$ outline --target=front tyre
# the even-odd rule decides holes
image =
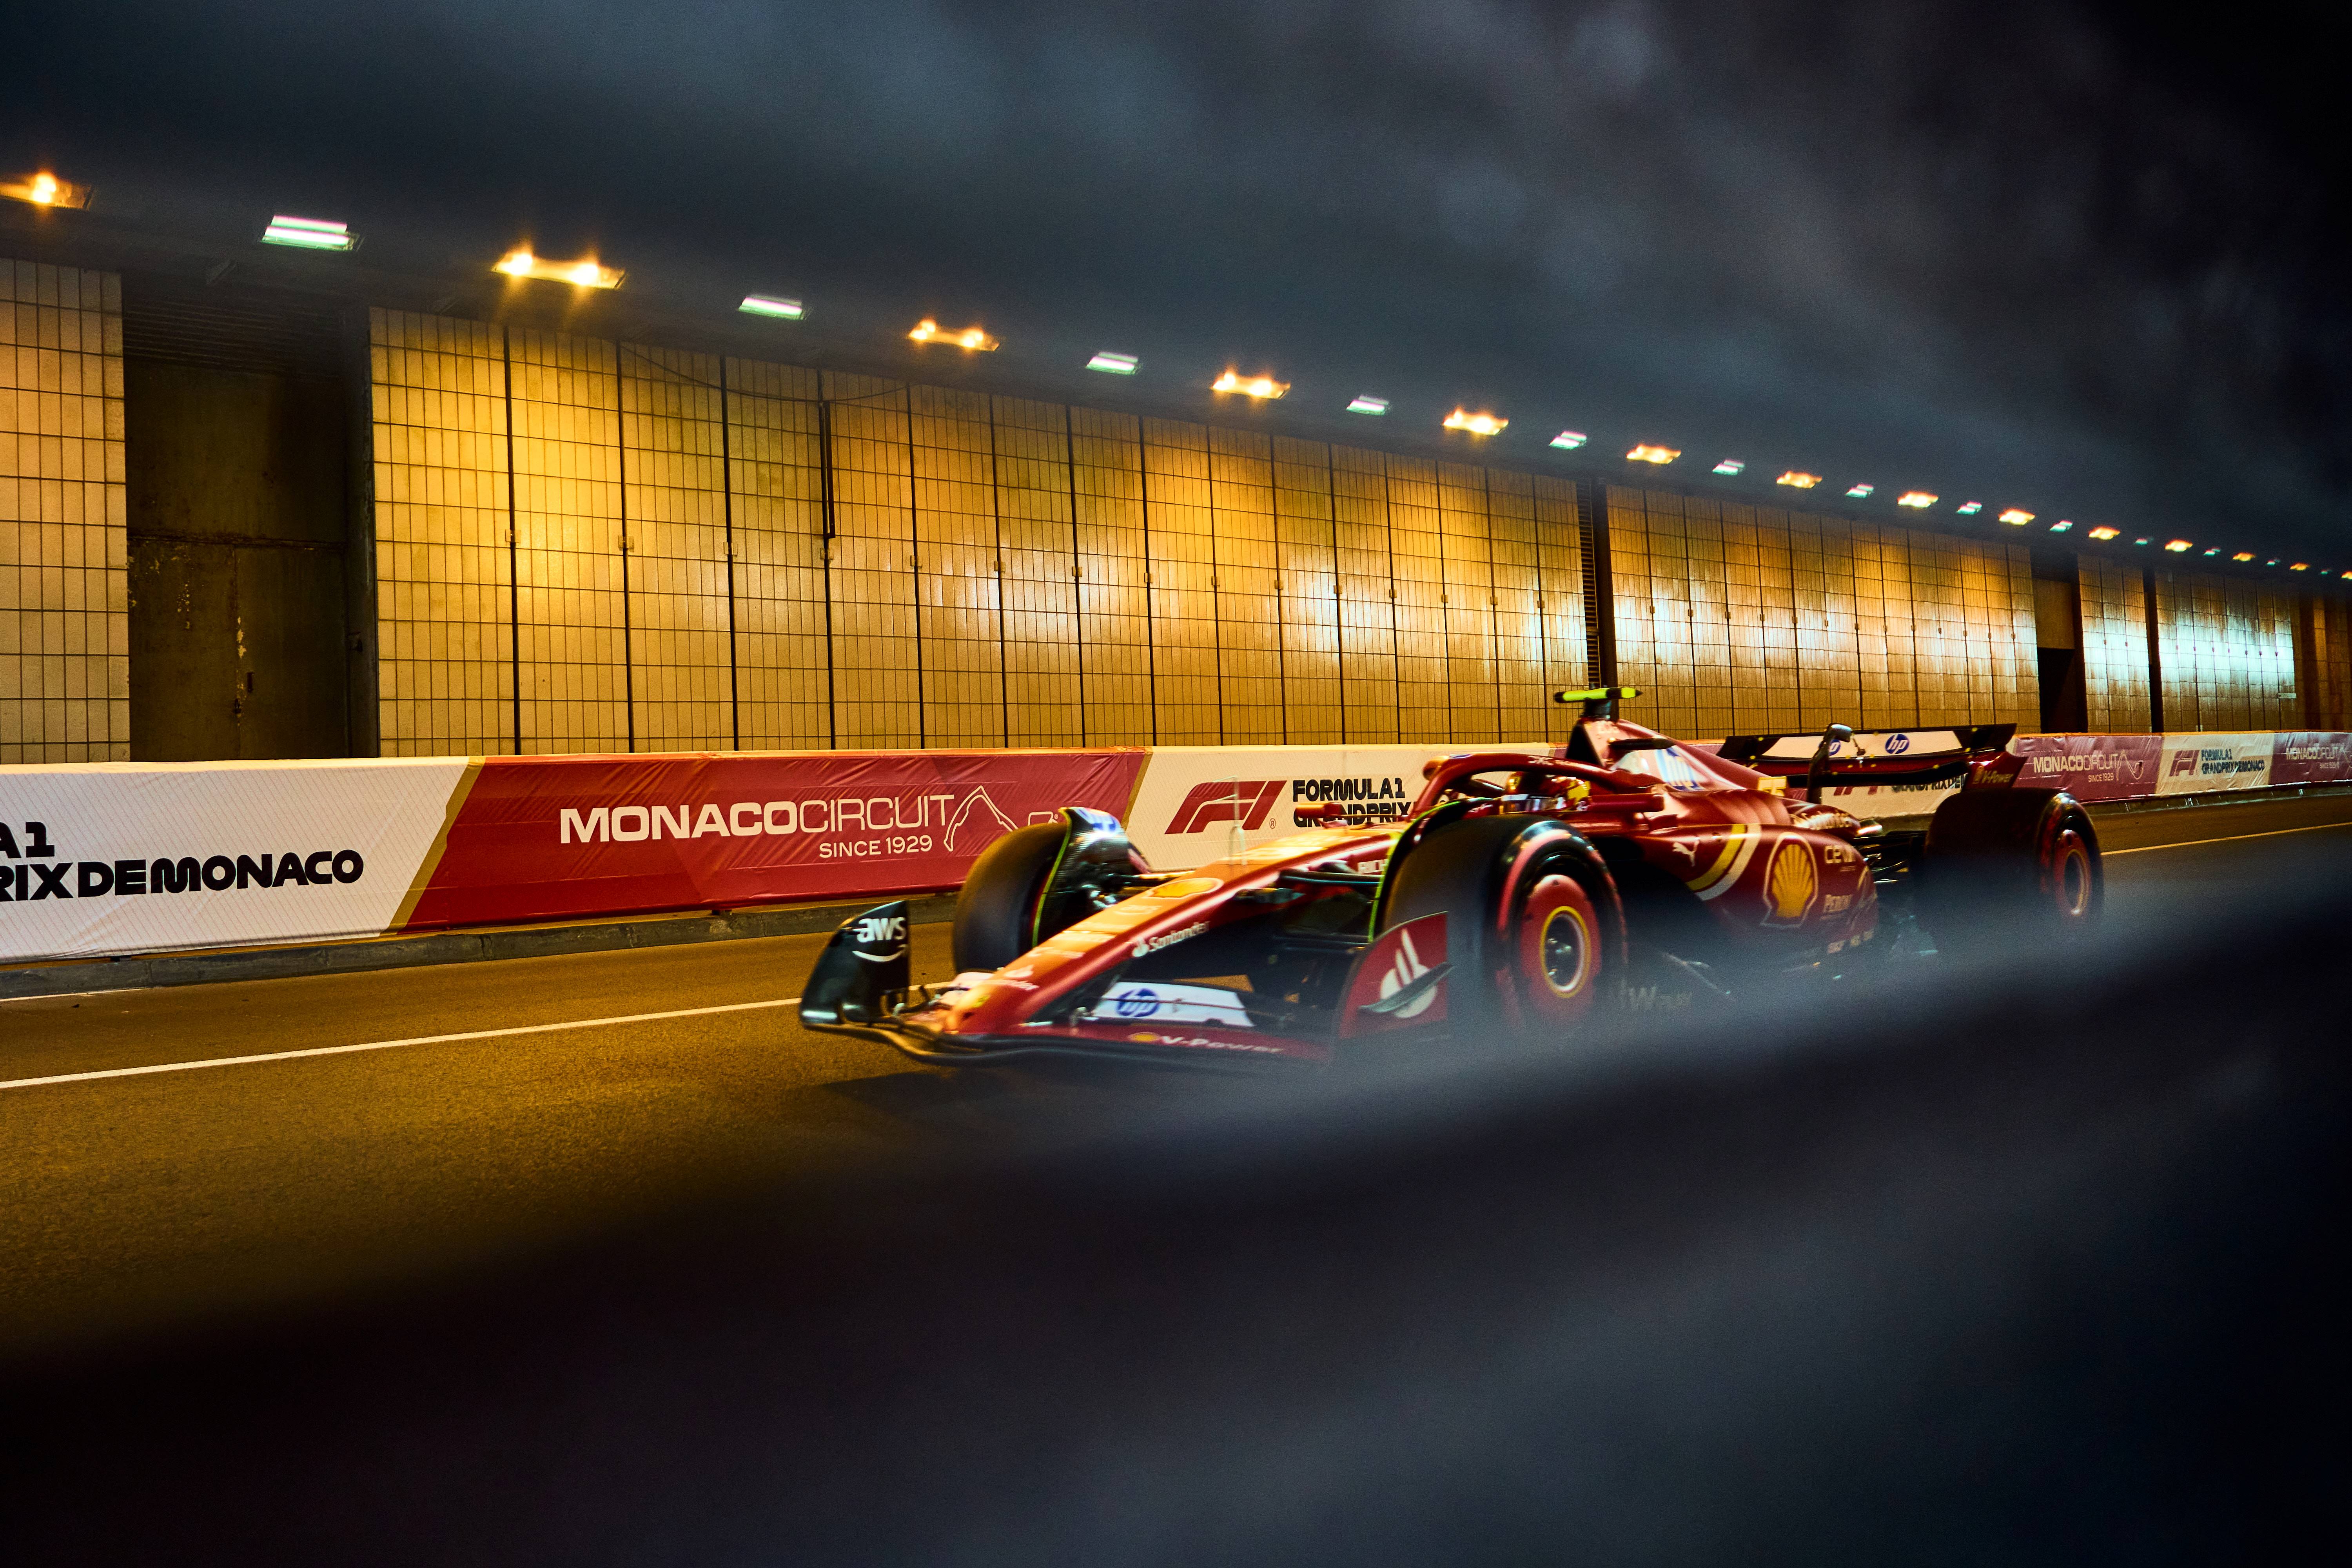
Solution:
[[[951,932],[951,953],[957,971],[992,973],[1008,965],[1041,940],[1037,931],[1040,904],[1064,846],[1066,828],[1055,822],[1019,828],[996,839],[976,858],[958,895]]]
[[[1383,925],[1390,928],[1434,912],[1447,915],[1447,1018],[1454,1036],[1465,1040],[1507,1030],[1555,1040],[1586,1023],[1616,985],[1622,961],[1622,919],[1612,882],[1595,852],[1575,833],[1553,821],[1478,816],[1440,827],[1413,847],[1395,875]]]

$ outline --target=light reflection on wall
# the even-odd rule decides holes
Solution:
[[[2292,595],[2241,580],[2198,574],[2158,570],[2154,573],[2165,724],[2169,731],[2271,730],[2298,728],[2305,722],[2304,704],[2296,682],[2294,654],[2294,601]]]
[[[1662,491],[1612,486],[1608,497],[1619,680],[1648,693],[1628,715],[1667,731],[1703,737],[1817,730],[1832,721],[1881,730],[1954,723],[2010,721],[2035,728],[2039,703],[2030,562],[2024,547],[1960,539],[1768,507],[1700,500]]]

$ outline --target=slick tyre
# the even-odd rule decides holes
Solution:
[[[1447,915],[1447,1020],[1456,1039],[1489,1038],[1506,1031],[1545,1042],[1570,1037],[1613,997],[1622,967],[1622,921],[1616,893],[1604,866],[1586,841],[1558,823],[1481,816],[1440,828],[1413,848],[1397,873],[1384,924],[1391,927],[1436,912]]]
[[[2104,903],[2104,873],[2095,829],[2079,803],[2060,790],[2016,787],[1964,792],[1943,803],[1933,817],[1919,869],[1918,913],[1939,950],[1962,955],[1983,952],[2005,942],[2044,947],[2079,942],[2096,926]]]
[[[1036,931],[1037,907],[1062,851],[1066,831],[1060,823],[1025,826],[997,838],[974,862],[958,896],[951,931],[951,957],[958,972],[992,972],[1007,965],[1047,934]]]

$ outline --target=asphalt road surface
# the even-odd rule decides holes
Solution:
[[[488,1260],[549,1253],[726,1188],[790,1193],[801,1173],[838,1173],[877,1158],[911,1163],[1054,1127],[1066,1131],[1187,1090],[1176,1074],[1102,1085],[923,1069],[883,1048],[802,1032],[789,1006],[823,938],[807,936],[404,971],[0,1002],[0,1364],[45,1365],[108,1345],[392,1289],[425,1289]],[[2160,900],[2182,908],[2249,891],[2352,835],[2352,795],[2107,816],[2100,824],[2118,914]],[[916,928],[916,978],[947,975],[946,927]]]

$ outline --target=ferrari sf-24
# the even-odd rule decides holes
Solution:
[[[1188,870],[1154,871],[1112,815],[1076,806],[998,838],[972,866],[953,913],[951,982],[910,984],[907,903],[888,902],[843,922],[819,958],[800,1003],[804,1026],[880,1040],[925,1063],[981,1064],[1053,1054],[1228,1064],[1245,1058],[1327,1064],[1360,1047],[1444,1038],[1569,1038],[1607,1015],[1706,1006],[1796,979],[1849,977],[1884,962],[1888,947],[1963,952],[1993,938],[2071,941],[2096,920],[2103,892],[2097,835],[2081,805],[2063,791],[2019,785],[2006,724],[1913,732],[1872,743],[1841,724],[1813,736],[1738,736],[1710,752],[1617,718],[1627,688],[1557,693],[1582,708],[1567,743],[1551,751],[1474,751],[1429,762],[1422,792],[1402,820],[1353,823],[1340,803],[1296,806],[1296,833]],[[1866,819],[1822,798],[1832,788],[1954,785],[1927,819]]]

